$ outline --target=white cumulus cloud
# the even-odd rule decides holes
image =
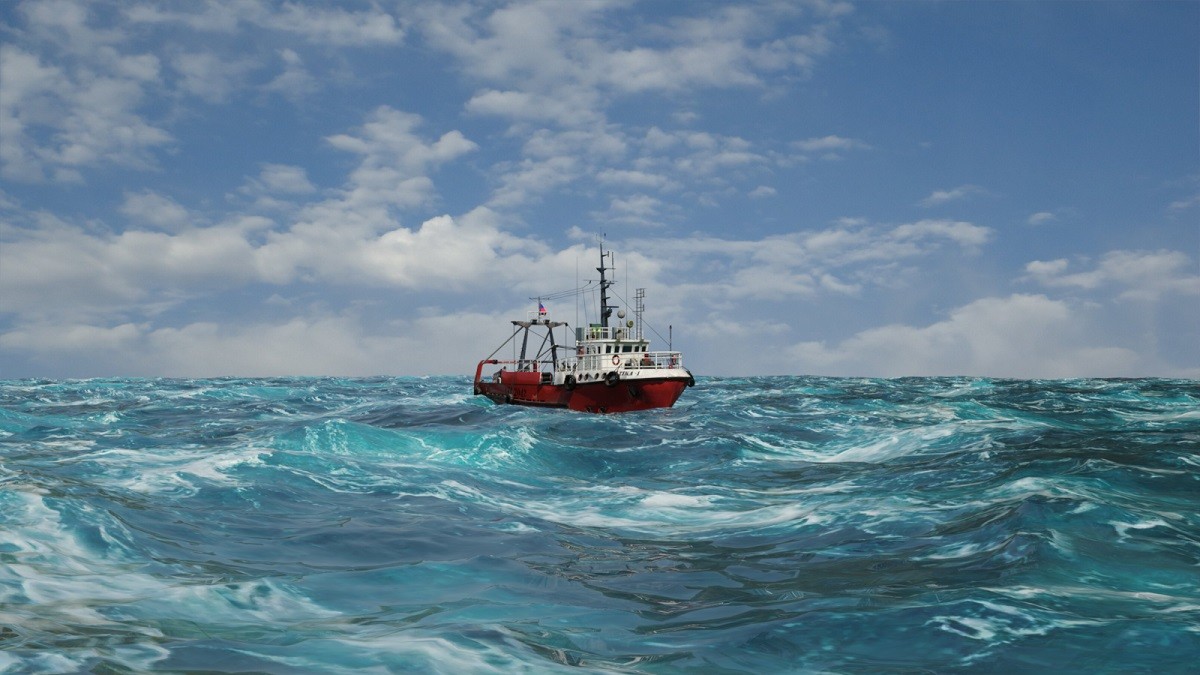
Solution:
[[[966,184],[952,189],[935,191],[920,201],[919,204],[924,207],[934,207],[957,201],[963,201],[973,197],[989,194],[987,190],[979,186],[970,184]]]
[[[121,212],[138,222],[166,230],[176,230],[189,224],[190,218],[187,210],[172,199],[147,190],[139,193],[126,193],[124,202],[120,208]]]
[[[1116,288],[1121,299],[1153,300],[1165,294],[1200,295],[1200,276],[1190,258],[1183,252],[1163,249],[1155,251],[1117,250],[1107,252],[1093,265],[1072,272],[1072,262],[1064,258],[1047,261],[1032,261],[1025,266],[1026,279],[1050,288],[1071,288],[1090,291],[1106,287]]]
[[[1014,377],[1067,377],[1144,375],[1147,364],[1131,349],[1105,344],[1103,338],[1087,330],[1081,312],[1064,302],[1041,295],[1016,294],[1006,297],[986,297],[953,310],[947,319],[925,326],[894,324],[865,330],[836,344],[802,342],[789,350],[800,372],[815,374],[905,376],[968,375]]]

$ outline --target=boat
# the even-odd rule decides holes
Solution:
[[[614,269],[612,252],[605,252],[602,242],[600,247],[598,323],[575,327],[573,347],[555,336],[556,329],[571,335],[569,323],[550,319],[541,297],[537,299],[537,310],[522,320],[512,320],[513,334],[476,366],[473,386],[474,394],[486,396],[496,403],[555,408],[594,413],[613,413],[672,407],[687,387],[695,386],[695,378],[684,365],[680,351],[651,351],[650,342],[643,334],[644,289],[636,289],[634,319],[627,319],[625,310],[609,303],[608,289],[615,283],[608,278],[608,272]],[[515,353],[518,336],[521,348],[510,361],[494,358],[510,342]],[[594,291],[596,287],[590,286],[554,295],[560,297]],[[609,323],[614,310],[618,310],[616,322]]]

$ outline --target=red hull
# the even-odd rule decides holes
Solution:
[[[502,382],[475,381],[475,393],[486,396],[497,403],[550,407],[564,407],[578,411],[602,413],[611,413],[672,407],[689,383],[687,378],[630,379],[617,382],[613,387],[601,382],[578,384],[573,388],[541,382],[541,372],[505,372]]]

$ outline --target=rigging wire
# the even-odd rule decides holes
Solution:
[[[530,300],[555,300],[573,296],[581,295],[592,291],[598,282],[590,280],[584,285],[576,288],[535,296],[529,297]]]
[[[656,335],[661,342],[668,343],[669,341],[662,336],[650,323],[643,318],[642,323],[643,327],[647,328]],[[614,291],[614,294],[625,307],[630,307],[631,303],[619,293]]]
[[[586,295],[591,295],[593,304],[599,301],[594,297],[600,290],[598,280],[588,280],[582,286],[537,296],[531,296],[530,300],[538,301],[557,300],[569,297],[575,297],[577,314],[580,307],[579,298]],[[642,323],[643,327],[648,329],[663,343],[669,342],[650,323],[643,318]],[[619,292],[615,283],[611,288],[614,296],[626,307],[630,307],[631,303]],[[628,261],[626,261],[626,273],[625,280],[627,292],[628,290]],[[587,303],[583,303],[584,321],[587,322]],[[578,259],[576,263],[577,285],[578,283]],[[577,315],[576,322],[580,321]]]

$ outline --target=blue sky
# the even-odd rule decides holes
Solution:
[[[647,288],[647,322],[680,349],[696,374],[971,375],[1017,377],[1200,376],[1200,4],[1193,2],[406,2],[290,3],[237,0],[177,3],[43,1],[4,3],[0,13],[0,377],[465,374],[536,304],[527,299],[594,277],[597,234],[616,250],[622,295]],[[576,322],[575,304],[548,304],[554,318]]]

